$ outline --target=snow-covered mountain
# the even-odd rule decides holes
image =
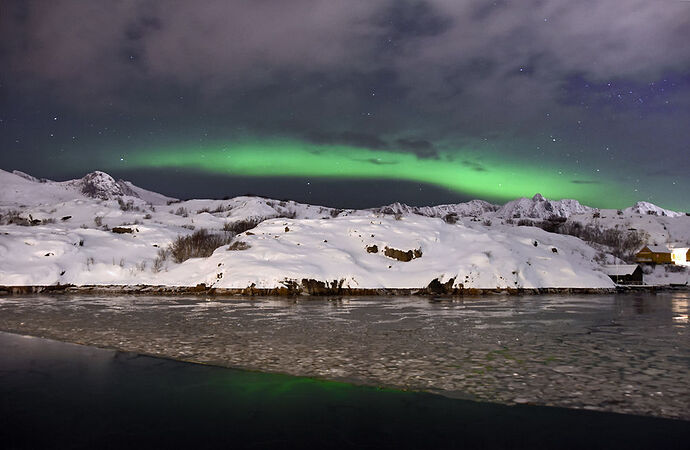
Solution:
[[[115,179],[100,171],[76,180],[57,182],[0,170],[0,285],[105,284],[143,284],[193,286],[201,282],[214,287],[279,287],[294,280],[311,279],[331,283],[334,279],[351,288],[421,288],[435,279],[467,288],[564,287],[611,287],[611,282],[600,269],[602,247],[594,248],[576,237],[559,235],[531,226],[517,226],[513,218],[549,219],[553,217],[624,230],[649,230],[649,244],[690,241],[690,217],[668,211],[657,216],[636,211],[596,210],[572,200],[550,201],[538,195],[530,199],[519,199],[500,207],[480,200],[452,205],[413,207],[398,203],[369,210],[347,210],[248,196],[223,200],[176,200]],[[177,264],[165,255],[172,241],[203,229],[221,236],[227,241],[207,258],[193,258]]]
[[[415,214],[428,217],[446,218],[449,214],[459,217],[478,217],[498,210],[500,206],[481,200],[471,200],[473,201],[455,204],[448,204],[433,206],[411,206],[398,202],[388,205],[371,209],[372,212],[387,214]]]
[[[583,214],[592,211],[593,208],[581,205],[577,200],[571,199],[566,199],[555,201],[546,199],[541,194],[537,194],[531,198],[521,198],[508,202],[497,210],[495,217],[504,219],[527,218],[536,219],[563,218],[567,218],[574,214]]]
[[[123,180],[116,180],[108,174],[100,171],[91,172],[80,179],[60,182],[44,179],[39,179],[23,172],[15,170],[11,173],[0,170],[0,185],[2,189],[0,193],[0,205],[34,205],[45,204],[90,198],[105,200],[112,200],[124,197],[132,197],[153,205],[165,204],[176,199],[137,187],[131,183]]]
[[[96,171],[86,175],[80,179],[67,182],[68,185],[73,187],[86,196],[93,198],[97,198],[105,200],[114,199],[118,197],[127,196],[138,197],[137,193],[121,180],[117,181],[109,175],[100,171]]]
[[[513,219],[526,218],[540,220],[544,220],[556,218],[567,218],[575,214],[585,214],[596,209],[581,204],[575,199],[552,200],[546,199],[541,194],[537,194],[531,198],[520,198],[509,202],[502,206],[493,204],[482,200],[474,200],[462,203],[432,206],[411,206],[397,202],[389,205],[371,209],[371,211],[387,214],[417,214],[422,216],[443,218],[451,214],[461,217],[481,217],[491,219]],[[658,214],[671,216],[672,212],[665,210],[667,214]],[[659,210],[663,209],[655,207]]]

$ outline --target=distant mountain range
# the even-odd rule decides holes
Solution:
[[[447,204],[432,206],[412,206],[397,202],[387,205],[365,210],[386,214],[415,214],[423,216],[444,218],[450,214],[460,217],[490,217],[502,219],[511,219],[528,218],[533,219],[568,218],[573,215],[589,213],[599,209],[583,205],[575,199],[550,200],[537,193],[531,198],[519,198],[502,205],[493,204],[482,200],[475,200],[454,204]],[[48,199],[55,196],[55,192],[50,192],[52,188],[66,188],[87,197],[108,200],[126,196],[139,198],[151,204],[162,204],[176,199],[138,187],[131,182],[120,179],[116,180],[106,172],[96,171],[87,174],[80,179],[60,182],[37,178],[15,169],[12,174],[30,182],[44,185],[45,189],[37,189],[44,194],[41,198]],[[660,216],[675,217],[681,216],[686,213],[665,209],[648,202],[641,201],[622,211],[634,214],[652,214]],[[0,183],[12,184],[8,177],[8,172],[0,170]],[[330,211],[339,210],[336,208],[322,207]],[[267,201],[278,202],[277,200],[266,199]]]

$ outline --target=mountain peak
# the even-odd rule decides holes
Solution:
[[[532,198],[533,201],[541,202],[546,201],[546,198],[539,193],[536,193]]]
[[[106,173],[101,171],[95,171],[89,173],[79,180],[73,182],[76,187],[80,189],[81,193],[89,197],[106,200],[127,195],[128,196],[139,197],[126,183],[121,180],[116,181],[113,177]]]

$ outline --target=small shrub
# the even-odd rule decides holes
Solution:
[[[227,207],[221,204],[213,210],[212,209],[211,213],[219,213],[228,211],[232,209],[229,205]]]
[[[533,226],[534,224],[535,223],[531,220],[527,219],[520,219],[517,223],[518,226]]]
[[[682,273],[687,272],[687,267],[679,265],[671,264],[667,264],[669,265],[665,265],[665,270],[666,272],[675,273]]]
[[[4,214],[0,215],[0,225],[14,224],[17,225],[28,226],[30,222],[26,219],[21,217],[19,212],[15,210],[9,210]]]
[[[102,227],[103,225],[103,216],[97,216],[95,217],[94,218],[94,222],[97,227]]]
[[[210,233],[205,229],[199,229],[190,235],[184,236],[178,236],[174,242],[170,246],[170,254],[173,260],[177,263],[183,262],[190,258],[205,257],[211,256],[215,249],[229,243],[232,236],[215,234]]]
[[[176,215],[178,215],[184,217],[188,217],[188,211],[187,209],[183,207],[179,207],[174,213]]]
[[[233,222],[226,222],[223,227],[224,231],[231,233],[234,235],[240,234],[256,227],[262,220],[256,219],[246,219]]]
[[[278,218],[282,218],[295,219],[297,215],[296,211],[292,210],[281,210],[280,209]]]
[[[167,260],[170,254],[169,250],[165,249],[158,249],[157,256],[154,260],[152,267],[152,272],[156,273],[160,272],[164,267]]]
[[[492,221],[488,219],[487,219],[483,221],[483,225],[486,226],[490,226],[492,225]]]
[[[139,211],[139,208],[135,206],[133,200],[128,200],[126,203],[122,198],[118,197],[117,200],[120,210],[125,211]]]
[[[456,224],[458,221],[458,217],[457,213],[449,213],[443,217],[444,222],[445,222],[448,224]]]
[[[227,250],[230,251],[237,251],[246,250],[252,247],[251,246],[251,245],[243,241],[235,241],[229,246]]]
[[[146,219],[147,220],[152,218],[152,215],[149,213],[148,213],[144,215],[143,219]]]

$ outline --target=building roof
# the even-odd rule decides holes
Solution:
[[[656,253],[671,253],[671,251],[667,246],[653,245],[648,245],[642,248],[646,248],[650,250],[651,252]]]
[[[639,266],[635,264],[630,265],[607,265],[603,266],[604,271],[607,275],[612,276],[621,276],[632,275]]]

